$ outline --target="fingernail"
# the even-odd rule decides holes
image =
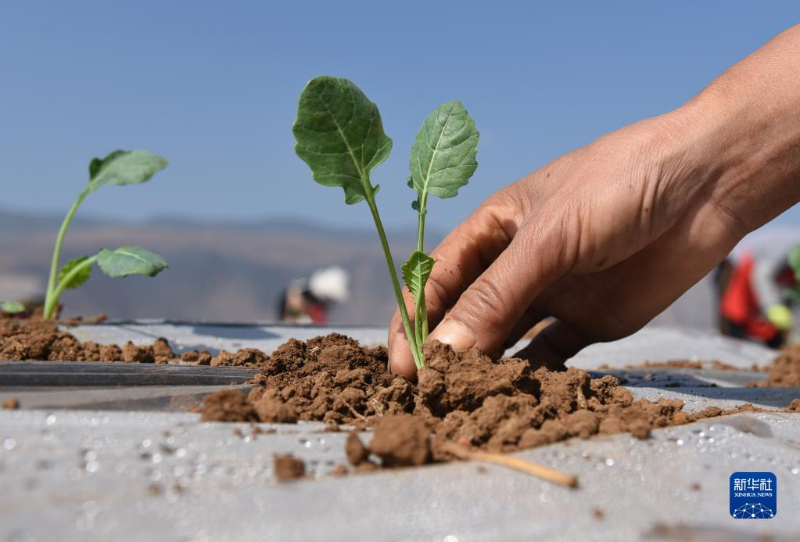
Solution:
[[[463,351],[472,348],[476,343],[476,339],[473,333],[461,323],[454,320],[445,320],[437,326],[433,332],[428,337],[427,341],[435,340],[451,346],[454,351]]]

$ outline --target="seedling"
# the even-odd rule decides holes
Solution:
[[[114,250],[101,249],[98,253],[92,256],[82,256],[68,262],[59,270],[61,247],[68,228],[78,208],[89,194],[106,185],[116,185],[121,186],[146,182],[156,173],[166,167],[168,162],[165,158],[140,150],[129,151],[117,150],[110,153],[103,159],[93,158],[89,165],[89,182],[70,209],[63,222],[57,236],[53,254],[45,301],[44,318],[51,318],[61,293],[65,290],[79,287],[87,281],[91,272],[92,265],[96,263],[105,274],[111,277],[122,277],[137,274],[153,277],[168,266],[166,262],[159,256],[140,247],[132,246],[122,246]]]
[[[379,110],[356,85],[347,79],[321,76],[313,79],[307,84],[299,99],[298,114],[293,129],[296,140],[295,152],[309,166],[315,181],[323,185],[343,188],[347,205],[366,201],[371,212],[386,260],[398,306],[416,366],[420,369],[424,364],[422,346],[429,333],[425,296],[425,286],[436,261],[424,251],[425,221],[429,194],[447,199],[456,196],[460,187],[464,186],[477,168],[476,154],[479,135],[474,122],[460,102],[453,101],[440,105],[423,122],[411,150],[410,171],[407,184],[418,194],[411,207],[418,213],[417,248],[402,267],[403,278],[414,300],[414,317],[412,321],[406,308],[394,263],[375,199],[380,185],[373,185],[370,177],[371,171],[389,156],[393,142],[384,132]]]
[[[23,313],[26,309],[25,305],[19,302],[11,300],[7,300],[0,302],[0,311],[9,314],[18,314]]]

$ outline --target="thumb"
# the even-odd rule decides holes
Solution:
[[[449,345],[456,351],[462,351],[476,346],[488,353],[493,353],[501,347],[519,320],[541,292],[545,288],[566,272],[570,265],[566,255],[570,253],[564,241],[568,238],[564,233],[563,221],[540,220],[536,226],[527,224],[520,228],[508,247],[464,292],[445,318],[431,333],[428,340],[436,340]]]

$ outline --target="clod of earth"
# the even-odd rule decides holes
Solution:
[[[163,364],[172,363],[211,365],[212,357],[208,351],[191,351],[182,353],[180,357],[176,356],[166,339],[160,338],[150,345],[138,345],[128,342],[121,347],[114,345],[102,345],[91,341],[81,342],[68,332],[58,330],[58,322],[43,318],[40,309],[24,320],[7,317],[0,317],[0,361],[71,361],[149,363]],[[235,359],[246,359],[246,357],[237,353]]]
[[[394,467],[418,466],[429,462],[431,454],[430,445],[431,430],[423,419],[409,414],[398,414],[379,417],[375,420],[373,428],[373,438],[369,446],[369,450],[380,458],[384,467]]]
[[[282,455],[276,454],[273,458],[273,468],[275,477],[278,481],[283,482],[299,479],[305,476],[305,466],[302,460],[296,458],[290,454]]]
[[[767,377],[761,381],[748,383],[749,387],[800,387],[800,345],[791,345],[783,348],[769,369],[769,373]]]
[[[74,326],[84,324],[98,324],[103,322],[109,318],[105,313],[100,313],[93,316],[84,318],[84,317],[79,316],[68,318],[62,322],[66,325],[70,326]]]
[[[357,466],[367,461],[370,451],[363,443],[356,432],[351,432],[348,436],[346,442],[346,453],[349,463],[354,466]]]
[[[2,409],[7,410],[15,410],[19,409],[20,405],[20,401],[16,398],[10,398],[3,401],[2,405]]]
[[[259,420],[258,416],[254,407],[240,391],[231,389],[232,390],[223,390],[205,397],[202,404],[201,417],[201,421],[241,421],[250,422]]]

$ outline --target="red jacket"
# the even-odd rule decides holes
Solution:
[[[756,293],[752,285],[752,275],[755,262],[753,256],[745,253],[738,264],[733,269],[730,280],[722,296],[720,303],[720,311],[723,317],[729,321],[743,328],[749,336],[766,342],[776,337],[779,332],[777,328],[763,316]]]

